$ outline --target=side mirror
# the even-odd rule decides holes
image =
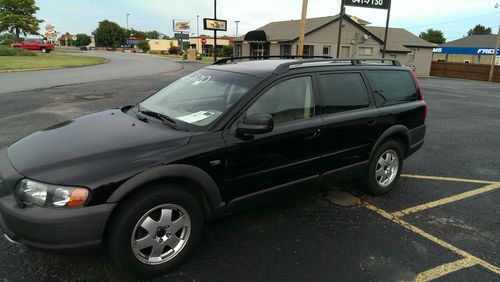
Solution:
[[[236,131],[239,134],[245,135],[246,134],[262,134],[267,133],[272,131],[274,127],[274,121],[272,116],[268,114],[254,114],[249,116],[242,122],[238,123]]]

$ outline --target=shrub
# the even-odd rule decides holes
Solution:
[[[221,54],[222,53],[221,55],[224,57],[229,57],[233,55],[233,47],[229,46],[223,46],[221,52],[222,50]],[[218,53],[220,52],[219,50]]]
[[[169,48],[168,53],[173,55],[177,55],[179,52],[179,48],[175,46],[173,46]]]
[[[137,43],[137,47],[143,51],[145,53],[146,53],[151,49],[149,44],[148,42],[143,40],[144,41],[140,41]]]
[[[19,48],[13,48],[9,46],[0,46],[0,56],[36,56],[36,53]]]

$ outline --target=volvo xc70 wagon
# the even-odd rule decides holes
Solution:
[[[200,239],[206,221],[302,190],[309,190],[327,183],[356,179],[367,192],[376,195],[387,193],[396,185],[402,169],[404,160],[423,145],[427,107],[413,72],[395,60],[323,59],[290,59],[240,60],[234,59],[220,61],[181,78],[137,104],[88,115],[58,124],[32,134],[0,151],[0,225],[8,239],[37,249],[54,250],[105,246],[117,267],[126,273],[140,277],[152,277],[165,273],[181,264],[192,253]]]

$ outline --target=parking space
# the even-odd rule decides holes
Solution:
[[[390,194],[379,197],[370,197],[348,185],[339,187],[360,198],[351,205],[341,206],[332,204],[328,196],[315,194],[289,198],[245,211],[210,223],[199,248],[191,259],[177,270],[156,281],[330,281],[334,280],[351,281],[458,281],[500,281],[500,141],[500,84],[436,78],[420,79],[429,108],[428,129],[424,147],[405,162],[403,174],[398,185]],[[199,67],[195,65],[187,65],[185,70],[157,76],[74,85],[0,95],[0,146],[4,146],[25,135],[66,119],[120,105],[134,103],[175,79]],[[0,277],[7,281],[102,280],[116,280],[123,278],[113,268],[105,252],[49,254],[13,245],[0,239]]]

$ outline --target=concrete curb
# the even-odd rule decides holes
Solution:
[[[92,64],[85,65],[71,66],[56,67],[40,68],[28,69],[24,69],[4,70],[0,70],[0,73],[22,72],[34,71],[47,70],[63,69],[70,68],[76,68],[94,66],[104,64],[105,64],[111,61],[110,59],[106,58],[105,59],[103,62]]]

